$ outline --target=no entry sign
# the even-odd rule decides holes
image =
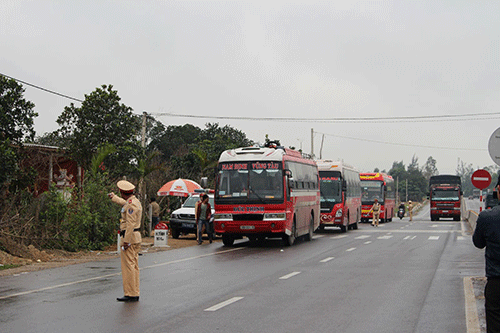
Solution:
[[[482,190],[486,188],[490,185],[491,181],[491,177],[490,173],[486,170],[482,169],[478,169],[472,174],[471,179],[472,184],[477,188]]]

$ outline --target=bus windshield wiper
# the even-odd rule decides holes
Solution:
[[[255,192],[251,186],[249,186],[249,191],[254,194],[255,194],[256,197],[264,204],[266,204],[266,202]]]

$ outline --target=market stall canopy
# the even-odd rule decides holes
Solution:
[[[197,183],[191,180],[187,179],[183,179],[179,178],[179,179],[168,182],[161,187],[157,192],[157,196],[169,196],[167,195],[186,197],[195,192],[196,189],[202,189],[202,187]]]

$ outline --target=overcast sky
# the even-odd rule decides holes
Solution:
[[[287,146],[301,147],[306,152],[311,152],[311,129],[314,129],[314,154],[323,158],[341,159],[363,171],[390,169],[394,161],[403,161],[407,166],[415,155],[421,167],[432,155],[441,174],[455,173],[458,159],[479,168],[494,164],[488,153],[488,140],[500,123],[500,1],[292,1],[225,1],[221,2],[153,1],[38,1],[3,0],[0,12],[0,73],[79,99],[103,84],[112,84],[124,103],[140,114],[144,111],[153,114],[166,125],[180,125],[190,123],[203,128],[206,122],[217,122],[222,126],[227,124],[244,132],[253,141],[263,141],[266,134]],[[24,85],[26,98],[34,103],[39,116],[35,120],[37,135],[57,129],[56,119],[70,100]],[[305,121],[214,119],[156,115],[160,113],[195,116],[310,119]],[[392,117],[462,115],[496,113],[488,116],[421,119],[410,121],[386,120]],[[354,121],[328,121],[324,118],[354,118]],[[379,121],[363,121],[359,118],[384,117]]]

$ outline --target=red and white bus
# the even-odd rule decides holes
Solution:
[[[361,217],[361,192],[359,171],[354,168],[339,161],[325,160],[316,161],[318,167],[320,180],[321,208],[320,231],[326,226],[335,226],[340,228],[343,233],[350,229],[358,229],[358,223]]]
[[[369,212],[376,198],[381,205],[380,216],[380,222],[391,221],[394,215],[395,205],[395,192],[394,181],[392,177],[384,173],[361,173],[360,176],[362,196],[362,213],[361,222],[368,222],[368,220],[373,218],[373,213]]]
[[[300,152],[279,146],[279,143],[270,142],[266,147],[247,147],[224,151],[219,159],[214,202],[215,206],[214,223],[215,232],[222,235],[224,245],[231,246],[236,239],[246,236],[252,241],[258,239],[281,237],[286,245],[292,245],[297,237],[305,235],[308,240],[312,239],[314,231],[318,228],[320,219],[320,197],[318,172],[316,164],[313,160],[303,157]]]

